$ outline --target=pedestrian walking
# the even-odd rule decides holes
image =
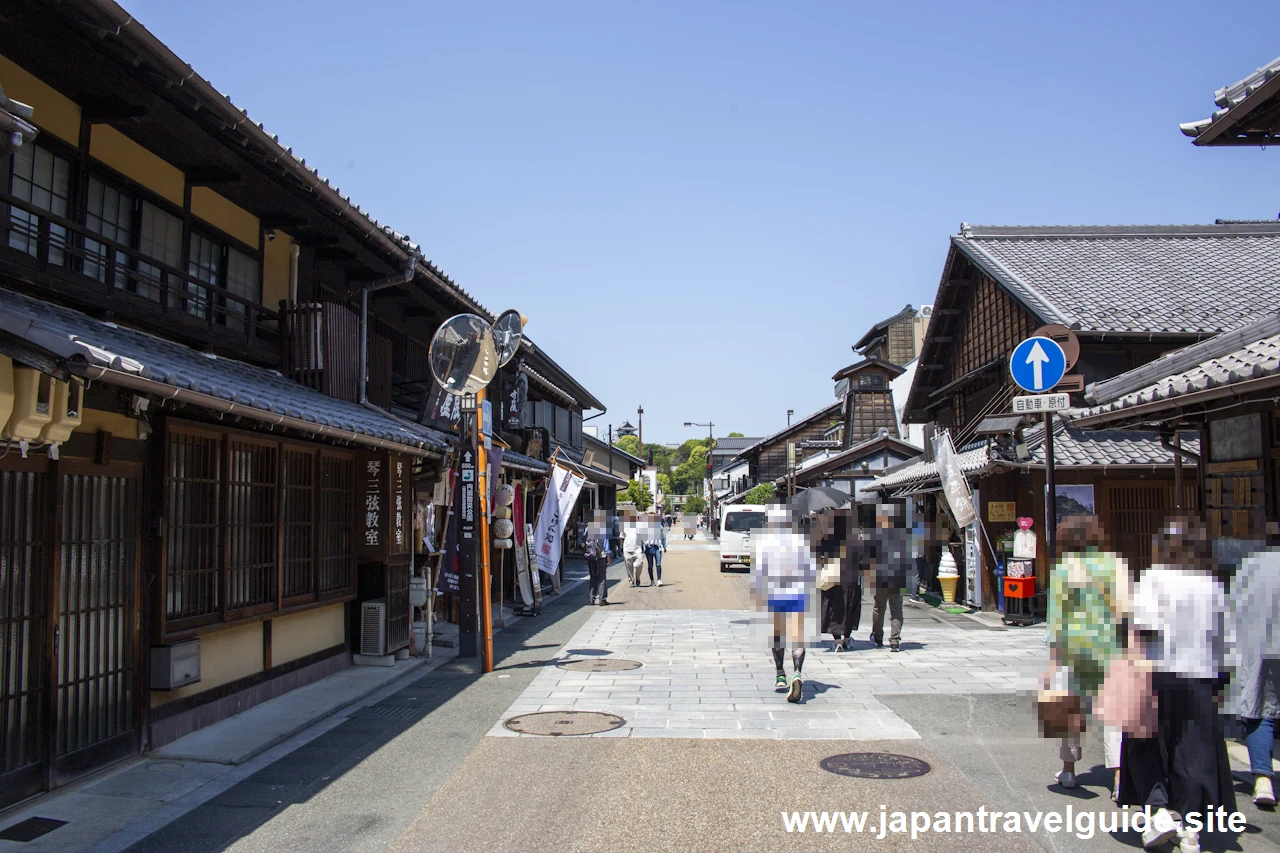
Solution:
[[[647,540],[645,544],[645,553],[650,583],[651,586],[662,586],[662,555],[667,549],[667,540],[665,527],[661,520],[654,516],[648,525]],[[655,581],[655,565],[656,567],[656,584]]]
[[[1112,662],[1120,653],[1123,627],[1131,608],[1131,582],[1126,562],[1110,550],[1106,535],[1096,517],[1082,515],[1065,518],[1058,527],[1056,541],[1062,557],[1051,573],[1047,607],[1047,639],[1051,669],[1045,685],[1060,686],[1067,696],[1079,701],[1081,709],[1087,711],[1096,697]],[[1081,739],[1078,733],[1064,736],[1059,749],[1063,767],[1054,777],[1063,788],[1077,788],[1076,765],[1081,759]],[[1120,766],[1121,730],[1103,726],[1104,765],[1115,773]]]
[[[607,605],[607,568],[609,563],[607,533],[608,529],[604,511],[596,510],[592,522],[588,525],[584,536],[583,555],[588,564],[589,576],[589,603],[595,605]]]
[[[1245,558],[1233,579],[1230,597],[1227,652],[1234,669],[1228,710],[1235,713],[1243,727],[1253,781],[1253,801],[1260,806],[1271,807],[1277,805],[1272,776],[1272,753],[1277,722],[1280,717],[1280,549],[1274,546]]]
[[[1138,644],[1152,668],[1151,687],[1156,699],[1157,726],[1153,737],[1123,736],[1118,803],[1141,808],[1148,805],[1153,815],[1142,835],[1144,848],[1153,848],[1177,836],[1182,853],[1200,853],[1198,831],[1172,816],[1224,808],[1228,814],[1237,809],[1221,719],[1218,713],[1217,692],[1223,683],[1226,607],[1224,586],[1212,573],[1212,549],[1205,526],[1194,516],[1179,515],[1169,518],[1162,530],[1153,537],[1153,566],[1142,574],[1134,588],[1132,641]]]
[[[802,669],[805,657],[804,620],[809,594],[816,579],[817,567],[806,537],[794,532],[791,514],[786,509],[777,508],[767,511],[765,532],[757,538],[752,568],[752,585],[760,605],[770,613],[772,621],[771,649],[776,669],[775,690],[787,690],[787,701],[794,703],[799,702],[803,692]],[[793,674],[789,683],[784,668],[785,651],[788,642],[792,649]]]
[[[819,566],[818,586],[821,590],[821,632],[833,634],[833,652],[847,651],[860,622],[862,594],[862,575],[867,566],[864,545],[857,530],[853,513],[848,509],[833,509],[822,512],[815,517],[810,532],[810,542]]]
[[[644,549],[645,538],[644,525],[637,516],[629,515],[623,526],[624,530],[622,547],[623,551],[623,558],[626,566],[629,585],[633,587],[639,587],[645,562]]]
[[[903,621],[903,595],[911,562],[911,551],[907,533],[903,526],[903,513],[900,506],[884,502],[876,504],[877,527],[872,536],[870,552],[871,564],[865,575],[866,585],[873,590],[873,603],[871,642],[878,647],[884,646],[884,623],[886,608],[889,612],[890,622],[889,646],[892,652],[900,651],[901,630]]]

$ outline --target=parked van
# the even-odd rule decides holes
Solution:
[[[735,564],[750,565],[752,552],[752,536],[765,528],[767,507],[763,505],[732,505],[723,508],[719,540],[720,544],[720,571],[724,571],[730,566]]]

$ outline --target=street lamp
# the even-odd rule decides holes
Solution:
[[[714,484],[712,480],[712,448],[714,447],[713,422],[702,423],[692,422],[684,422],[685,427],[708,427],[709,444],[707,451],[707,460],[706,471],[708,503],[708,531],[715,530],[712,521],[715,517],[715,495]]]
[[[791,419],[794,414],[794,409],[787,409],[787,426],[790,427]]]
[[[638,418],[638,440],[641,452],[640,454],[643,458],[643,415],[644,411],[642,406],[639,406],[637,410]]]

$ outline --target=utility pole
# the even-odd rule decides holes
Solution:
[[[1046,540],[1048,551],[1048,562],[1051,567],[1056,561],[1056,507],[1053,416],[1051,412],[1044,412],[1046,468],[1046,507]]]
[[[640,452],[638,454],[643,460],[644,454],[643,450],[644,446],[643,437],[643,407],[639,406],[637,410],[638,418],[638,440]]]

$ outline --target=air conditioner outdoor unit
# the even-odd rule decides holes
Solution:
[[[386,656],[386,598],[373,599],[362,604],[361,621],[360,654],[370,656]]]
[[[932,313],[933,305],[923,305],[920,309],[920,317],[926,319],[931,317]]]

